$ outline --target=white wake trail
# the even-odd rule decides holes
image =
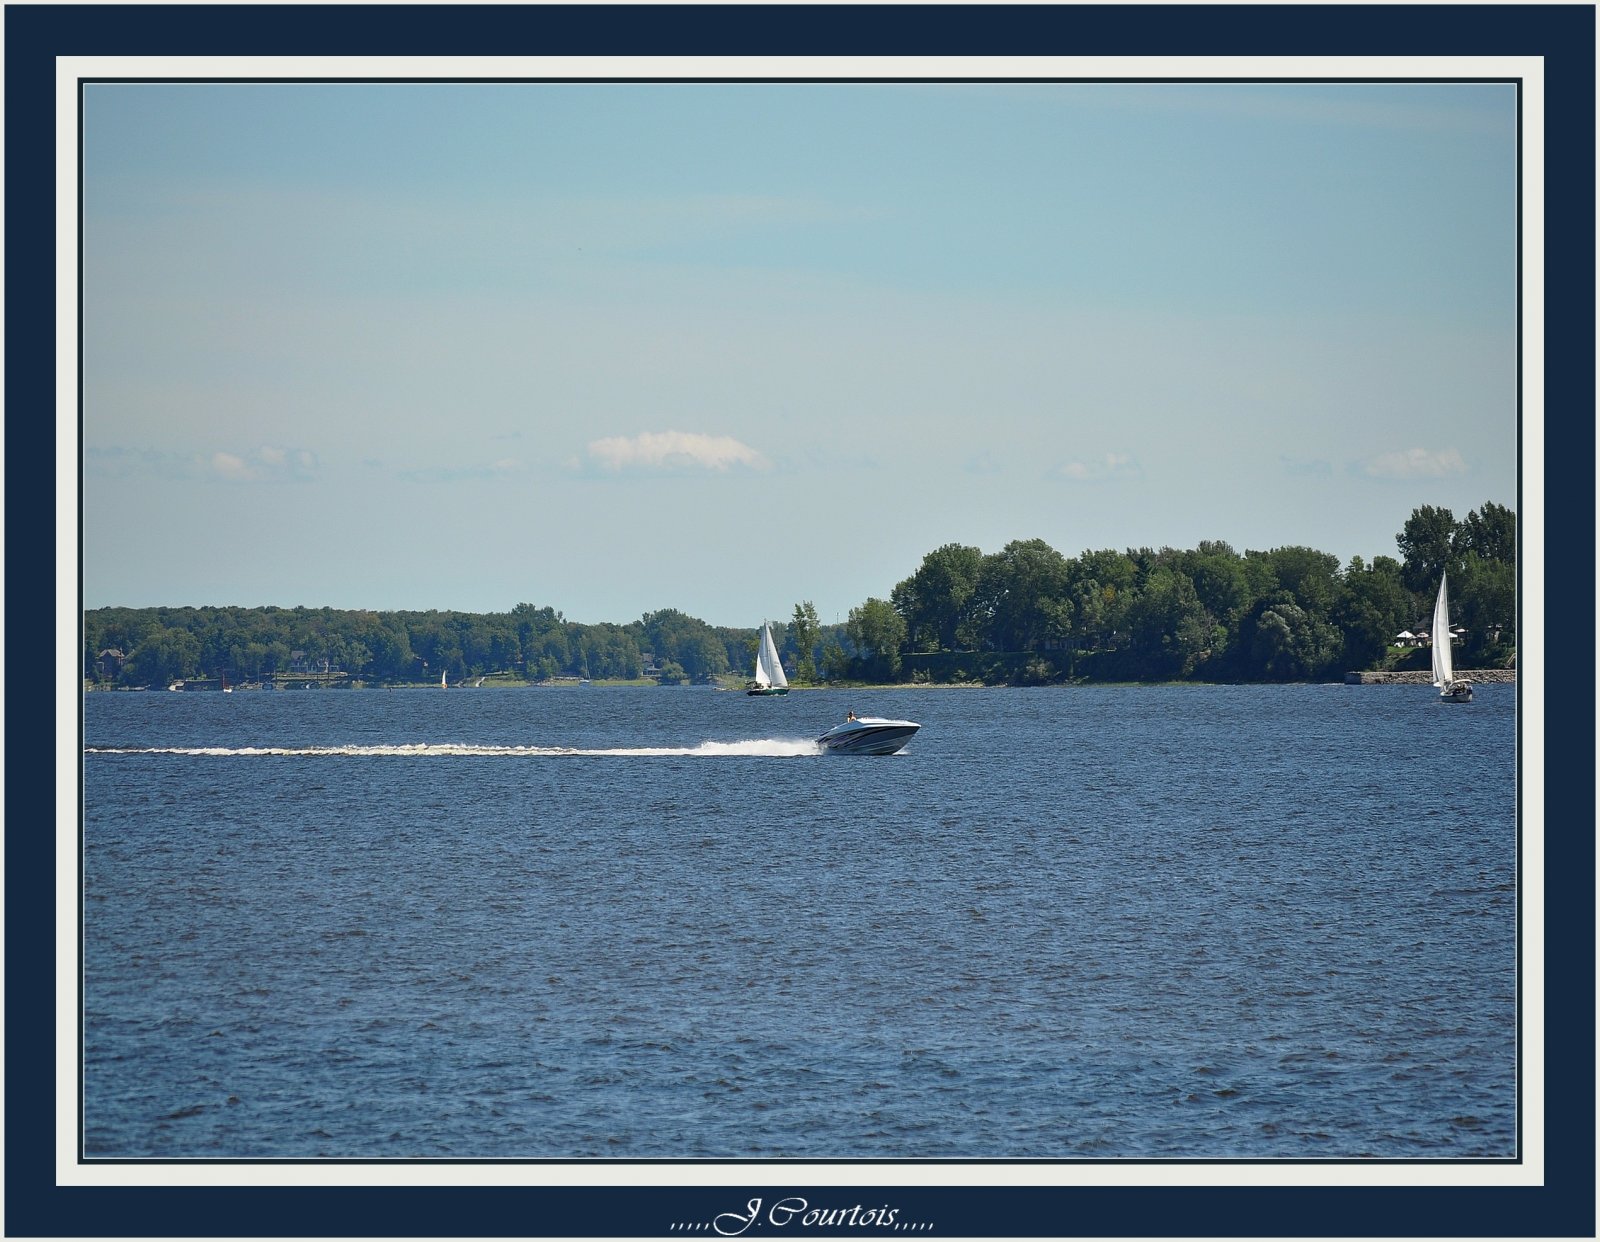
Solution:
[[[438,757],[498,757],[529,758],[583,756],[638,757],[805,757],[821,754],[823,749],[810,739],[751,739],[729,742],[706,741],[692,747],[629,747],[589,748],[534,746],[504,746],[458,743],[426,743],[292,747],[85,747],[84,754],[127,755],[170,755],[220,757],[306,757],[310,758],[377,757],[429,758]]]

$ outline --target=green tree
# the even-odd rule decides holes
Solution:
[[[705,622],[674,609],[666,609],[644,615],[641,622],[641,639],[654,654],[658,664],[664,668],[670,663],[679,665],[686,676],[694,680],[703,680],[728,671],[729,666],[725,647],[721,640]]]
[[[1112,646],[1114,634],[1125,633],[1127,612],[1134,596],[1137,571],[1133,558],[1124,553],[1109,549],[1083,552],[1071,564],[1071,588],[1074,607],[1074,638],[1079,645],[1092,651]]]
[[[1457,534],[1456,547],[1461,553],[1472,552],[1485,561],[1495,561],[1514,567],[1517,562],[1517,518],[1515,512],[1504,506],[1487,501],[1480,509],[1471,511],[1463,521]]]
[[[1001,551],[983,559],[974,591],[971,618],[983,645],[995,651],[1016,652],[1033,650],[1048,641],[1064,641],[1070,637],[1073,611],[1071,567],[1063,556],[1041,539],[1009,542]]]
[[[229,654],[229,663],[239,677],[253,680],[260,677],[266,666],[269,649],[266,644],[259,642],[246,642],[234,645]]]
[[[873,596],[860,606],[851,610],[847,626],[851,640],[879,677],[894,677],[901,667],[901,650],[906,638],[905,621],[889,602]]]
[[[1325,616],[1338,593],[1339,560],[1333,555],[1302,546],[1284,546],[1262,553],[1251,552],[1247,556],[1260,558],[1271,570],[1278,592],[1286,593],[1306,612],[1315,616]]]
[[[1403,562],[1402,578],[1408,589],[1431,600],[1442,574],[1451,567],[1457,525],[1450,509],[1424,505],[1413,511],[1396,538]]]
[[[194,676],[199,672],[200,641],[185,629],[161,627],[147,633],[139,645],[132,653],[124,669],[123,680],[126,684],[164,685],[178,679]]]
[[[511,620],[517,636],[526,679],[544,680],[572,670],[574,658],[567,626],[561,613],[547,606],[541,608],[523,601],[512,609]]]
[[[1482,558],[1473,551],[1463,555],[1450,587],[1452,622],[1465,628],[1462,656],[1469,661],[1496,661],[1514,648],[1517,640],[1517,612],[1516,573],[1514,565],[1498,560]]]
[[[569,624],[577,636],[569,640],[569,645],[577,657],[578,667],[569,670],[581,674],[586,666],[590,678],[635,679],[641,676],[643,664],[637,639],[628,628],[611,623],[585,625]]]
[[[1251,584],[1242,558],[1228,543],[1220,541],[1203,541],[1192,551],[1172,553],[1171,564],[1190,578],[1201,605],[1219,622],[1234,623],[1247,611],[1252,601]]]
[[[789,636],[796,650],[796,681],[803,683],[815,682],[817,671],[815,653],[821,631],[819,618],[811,601],[807,600],[796,604],[790,626]]]
[[[1395,637],[1411,621],[1412,599],[1403,582],[1400,563],[1391,557],[1377,556],[1369,567],[1360,557],[1354,557],[1342,575],[1339,592],[1329,617],[1343,638],[1341,663],[1346,670],[1371,669],[1382,661]]]
[[[368,670],[372,677],[385,681],[409,680],[418,664],[417,657],[413,654],[407,629],[389,618],[366,630],[366,643],[370,654]]]
[[[979,548],[950,543],[926,554],[919,569],[909,578],[897,584],[891,592],[890,601],[905,621],[909,643],[915,651],[954,650],[959,644],[961,631],[978,582],[983,556]]]
[[[837,638],[830,638],[824,645],[822,657],[822,672],[828,680],[841,680],[849,674],[849,658]]]
[[[1251,643],[1254,660],[1264,675],[1273,680],[1294,680],[1327,675],[1337,661],[1342,645],[1338,631],[1295,603],[1291,597],[1285,597],[1267,605],[1256,619]]]
[[[1152,571],[1144,587],[1129,604],[1127,619],[1129,630],[1128,650],[1141,676],[1166,679],[1187,677],[1221,644],[1223,633],[1199,600],[1193,584],[1185,574],[1170,566],[1159,566]]]

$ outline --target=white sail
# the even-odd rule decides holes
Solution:
[[[1442,689],[1454,680],[1452,648],[1446,581],[1446,577],[1442,575],[1432,620],[1432,662],[1433,684]]]
[[[763,649],[769,663],[768,671],[772,686],[776,688],[786,688],[788,683],[770,630],[770,626],[764,626]]]
[[[763,689],[770,688],[787,688],[787,683],[770,630],[770,625],[763,623],[761,642],[757,656],[754,678],[756,685]]]
[[[752,681],[754,685],[762,689],[770,688],[771,682],[766,666],[767,626],[764,622],[762,637],[758,644]]]

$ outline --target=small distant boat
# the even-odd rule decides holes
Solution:
[[[815,740],[830,753],[843,754],[886,755],[898,753],[920,728],[920,723],[876,717],[858,717],[850,712],[845,722],[831,729]]]
[[[757,655],[753,679],[747,687],[747,694],[767,696],[774,695],[784,695],[788,693],[787,683],[768,623],[763,622],[761,640]]]
[[[225,672],[221,676],[221,689],[224,694],[233,693],[233,687],[229,685]]]
[[[442,671],[441,674],[440,689],[449,689],[447,679],[447,671]]]
[[[1432,659],[1433,685],[1439,689],[1441,702],[1463,703],[1472,701],[1472,684],[1455,676],[1453,668],[1452,637],[1450,626],[1447,587],[1447,575],[1442,574],[1432,621]]]

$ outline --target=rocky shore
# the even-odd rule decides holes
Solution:
[[[1381,672],[1371,671],[1346,673],[1344,683],[1354,685],[1375,685],[1404,684],[1408,685],[1431,684],[1432,676],[1431,672],[1418,670],[1401,672]],[[1504,683],[1515,684],[1517,680],[1516,670],[1498,669],[1479,670],[1457,670],[1456,675],[1459,679],[1478,684]]]

